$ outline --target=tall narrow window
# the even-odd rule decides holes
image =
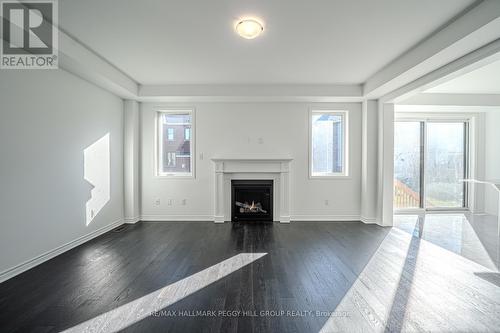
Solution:
[[[311,177],[347,176],[347,127],[347,112],[343,111],[312,111],[310,115],[310,173]]]
[[[192,133],[193,119],[193,112],[189,110],[187,111],[164,111],[158,112],[158,125],[157,129],[158,147],[157,159],[158,163],[158,176],[193,176],[194,157]]]

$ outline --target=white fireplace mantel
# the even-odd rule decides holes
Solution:
[[[230,183],[232,179],[274,179],[274,184],[273,189],[274,193],[273,197],[276,203],[274,206],[279,208],[274,213],[273,220],[283,223],[290,223],[290,165],[293,159],[287,156],[229,156],[212,158],[214,165],[214,223],[222,223],[231,219],[230,212]]]

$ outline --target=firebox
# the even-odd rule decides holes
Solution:
[[[231,201],[232,207],[231,209],[232,221],[273,221],[273,180],[232,180],[231,183],[232,192]]]

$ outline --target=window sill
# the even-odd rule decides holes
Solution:
[[[352,178],[352,176],[346,175],[320,175],[316,176],[314,175],[309,175],[309,179],[314,180],[351,180]]]
[[[195,179],[195,175],[193,174],[184,175],[176,174],[167,174],[163,175],[154,175],[154,178],[159,179],[167,179],[171,180],[176,179]]]

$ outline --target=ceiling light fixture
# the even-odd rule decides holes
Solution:
[[[238,34],[242,37],[246,39],[253,39],[260,35],[263,32],[264,28],[262,24],[258,21],[254,19],[245,19],[241,20],[237,23],[235,28]]]

